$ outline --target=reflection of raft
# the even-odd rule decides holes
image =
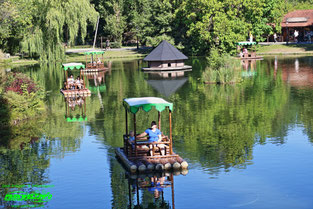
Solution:
[[[66,97],[84,97],[91,96],[91,91],[88,89],[82,89],[66,90],[62,89],[60,90],[62,94]]]
[[[124,142],[123,148],[116,148],[116,155],[131,172],[145,172],[169,170],[187,169],[188,163],[185,161],[178,155],[173,152],[172,133],[172,120],[171,116],[173,104],[168,102],[163,99],[154,97],[144,97],[140,98],[132,98],[124,99],[124,103],[126,120],[126,133],[123,138]],[[161,112],[166,109],[170,110],[169,111],[169,137],[163,135],[162,140],[158,142],[138,141],[137,138],[132,141],[130,141],[128,133],[128,121],[127,116],[129,112],[133,114],[134,130],[134,134],[136,137],[136,114],[139,109],[143,109],[145,112],[149,112],[152,108],[153,106],[158,112],[158,126],[161,131]],[[163,155],[160,154],[164,151]]]

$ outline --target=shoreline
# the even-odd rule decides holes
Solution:
[[[260,45],[256,52],[257,55],[268,56],[313,56],[313,44],[300,44],[280,45]],[[139,59],[147,55],[149,49],[145,48],[137,50],[138,49],[122,48],[114,49],[106,51],[104,55],[104,61],[128,60],[135,59]],[[22,66],[26,66],[31,65],[40,64],[40,60],[28,59],[19,59],[21,58],[13,55],[10,59],[0,60],[0,68],[12,68]],[[83,48],[81,49],[74,48],[72,49],[68,49],[68,51],[78,51],[76,52],[66,52],[65,57],[65,62],[85,62],[86,58],[83,52],[78,52],[81,50],[87,50]]]

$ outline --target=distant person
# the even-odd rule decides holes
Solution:
[[[81,89],[82,87],[82,85],[81,80],[79,76],[78,75],[76,81],[75,79],[75,84],[77,88],[77,89]]]
[[[75,88],[74,83],[74,79],[72,74],[68,79],[68,87],[71,89]]]
[[[253,37],[251,31],[249,35],[250,42],[253,42]]]
[[[100,59],[101,58],[98,58],[97,63],[97,64],[101,64],[102,63]]]
[[[110,49],[110,42],[108,38],[106,41],[106,49]]]
[[[243,52],[244,56],[246,54],[248,54],[248,52],[247,48],[243,48]]]
[[[149,138],[148,142],[152,144],[149,145],[150,151],[150,156],[153,156],[152,151],[153,147],[153,143],[156,142],[161,142],[162,140],[162,135],[161,131],[157,128],[157,125],[155,121],[152,121],[151,124],[151,128],[146,129],[145,132],[144,132],[137,136],[138,138],[148,136]],[[164,151],[165,145],[163,144],[157,144],[156,146],[160,148],[161,150],[161,155],[165,155],[165,149]]]
[[[274,37],[274,41],[276,44],[277,40],[277,34],[275,32],[273,36]]]
[[[299,33],[296,29],[294,32],[295,43],[296,42],[298,42],[298,39]]]

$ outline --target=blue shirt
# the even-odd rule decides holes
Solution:
[[[158,129],[156,129],[154,133],[152,130],[153,129],[148,128],[150,129],[146,129],[145,132],[146,133],[149,135],[149,141],[151,142],[155,142],[159,140],[159,135],[161,135],[161,131]]]

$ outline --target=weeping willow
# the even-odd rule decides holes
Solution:
[[[98,14],[89,0],[32,0],[28,2],[32,5],[33,11],[32,26],[29,31],[25,34],[21,44],[21,48],[23,52],[29,53],[30,56],[39,56],[41,60],[55,60],[64,57],[64,48],[63,44],[65,36],[69,45],[73,44],[79,35],[82,41],[86,37],[87,31],[87,25],[91,24],[95,27]]]

